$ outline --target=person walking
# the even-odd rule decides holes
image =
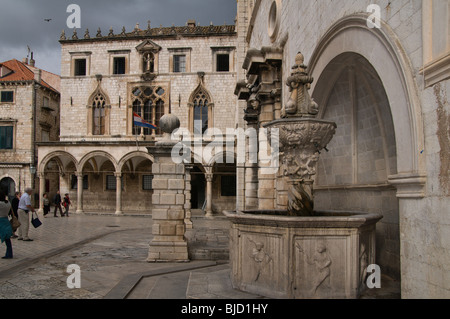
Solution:
[[[44,193],[43,196],[43,203],[44,217],[49,213],[50,209],[50,201],[48,197],[48,193]]]
[[[9,223],[8,215],[11,210],[11,204],[6,200],[6,196],[4,192],[0,190],[0,238],[2,243],[5,242],[7,248],[5,256],[1,259],[9,259],[13,258],[12,244],[10,238],[12,237],[13,233],[10,222]]]
[[[59,209],[61,217],[63,216],[62,208],[61,207],[62,201],[60,193],[60,191],[58,190],[54,197],[54,200],[53,200],[55,207],[54,213],[54,217],[58,217],[57,214],[57,209]]]
[[[34,241],[28,237],[29,226],[30,222],[29,211],[35,212],[34,208],[31,203],[31,195],[34,189],[30,188],[26,188],[24,193],[21,197],[19,202],[18,211],[19,221],[21,225],[19,228],[19,236],[18,240],[29,241]]]
[[[69,217],[69,207],[71,204],[70,197],[69,199],[69,195],[70,194],[66,193],[64,198],[63,201],[63,205],[65,209],[65,216],[68,217]]]
[[[21,195],[21,192],[17,191],[19,192],[15,192],[15,195],[11,202],[12,209],[15,216],[18,220],[18,207]],[[16,236],[14,229],[13,232],[13,234],[11,238],[18,238],[17,234]]]

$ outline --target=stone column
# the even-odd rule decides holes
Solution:
[[[211,217],[213,216],[212,209],[212,189],[213,173],[206,173],[205,176],[207,182],[206,193],[207,202],[206,203],[206,217]]]
[[[116,210],[115,214],[117,215],[121,215],[123,214],[122,207],[122,202],[121,198],[122,194],[122,173],[120,172],[115,172],[114,174],[116,178]]]
[[[45,188],[45,178],[44,173],[38,173],[37,175],[39,179],[39,208],[38,212],[43,212],[43,196]]]
[[[83,174],[78,172],[76,173],[77,179],[77,207],[76,214],[82,214],[83,212],[83,205],[82,201],[83,195]]]
[[[192,229],[193,227],[191,217],[191,170],[194,166],[190,164],[186,164],[185,167],[185,191],[184,189],[185,202],[184,206],[185,212],[185,220],[184,218],[186,229]]]
[[[148,147],[148,151],[154,156],[154,163],[152,164],[153,180],[153,191],[152,200],[153,208],[152,213],[153,225],[152,230],[153,238],[150,244],[147,262],[184,262],[189,261],[187,242],[185,236],[185,232],[186,228],[185,223],[185,168],[183,163],[178,164],[173,161],[171,155],[172,148],[176,143],[170,140],[170,133],[180,125],[179,119],[169,113],[161,117],[160,124],[161,129],[165,134],[164,139],[154,144],[156,146]]]

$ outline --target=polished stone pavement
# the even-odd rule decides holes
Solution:
[[[230,278],[230,267],[228,261],[228,235],[229,222],[222,216],[211,218],[193,217],[193,229],[188,231],[186,235],[190,244],[190,255],[195,259],[187,263],[146,263],[149,244],[152,238],[151,231],[152,221],[151,216],[137,215],[116,216],[111,214],[87,213],[82,215],[71,214],[70,217],[39,216],[44,225],[36,229],[31,226],[29,234],[33,241],[25,242],[12,239],[14,258],[8,260],[0,259],[0,299],[187,299],[258,299],[263,297],[232,289]],[[383,280],[381,289],[369,291],[363,298],[399,298],[399,284],[391,280]],[[67,266],[75,264],[80,267],[81,288],[69,289],[67,283],[68,277]],[[3,243],[0,249],[7,249]]]

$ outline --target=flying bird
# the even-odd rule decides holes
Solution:
[[[51,18],[49,19],[44,19],[44,21],[49,22],[52,20]]]

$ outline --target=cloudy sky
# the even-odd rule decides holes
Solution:
[[[94,36],[99,26],[105,36],[111,26],[116,34],[121,32],[123,25],[129,33],[138,22],[141,29],[145,29],[149,19],[152,27],[162,26],[167,27],[172,25],[181,26],[185,25],[188,19],[195,19],[199,25],[207,26],[212,22],[214,25],[233,24],[236,16],[236,0],[94,0],[0,0],[0,62],[15,58],[21,61],[28,53],[27,45],[33,51],[37,67],[60,75],[60,45],[58,41],[62,30],[64,29],[68,37],[72,35],[72,29],[67,28],[67,20],[73,11],[67,12],[67,7],[71,4],[77,4],[81,9],[81,28],[76,31],[81,38],[88,27],[90,34]],[[51,19],[48,23],[45,19]]]

